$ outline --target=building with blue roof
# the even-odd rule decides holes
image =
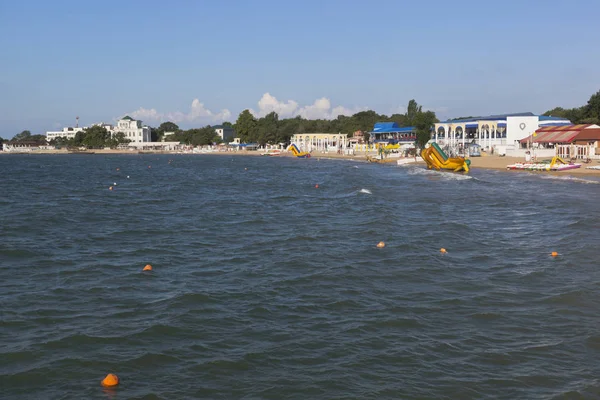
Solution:
[[[369,142],[374,143],[413,143],[416,139],[416,127],[401,127],[395,122],[377,122],[374,126],[373,130],[369,132]]]
[[[442,145],[459,146],[464,146],[471,143],[475,143],[487,150],[500,146],[510,150],[520,148],[519,140],[531,136],[539,127],[565,125],[572,124],[568,119],[556,117],[536,115],[530,112],[493,115],[452,120],[436,123],[432,135],[432,140]]]

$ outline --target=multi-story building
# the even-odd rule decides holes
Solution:
[[[234,130],[232,127],[220,125],[215,125],[217,126],[213,126],[213,128],[218,136],[219,136],[224,143],[228,143],[233,140],[233,138],[235,134]]]
[[[71,139],[75,137],[76,133],[81,132],[85,129],[82,127],[66,127],[59,131],[47,131],[46,134],[46,139],[49,143],[49,141],[57,139],[59,137],[63,137],[67,139]]]
[[[113,137],[117,132],[121,132],[126,136],[124,137],[134,143],[151,142],[151,137],[150,128],[142,125],[142,121],[133,119],[129,116],[125,116],[117,122],[116,126],[111,124],[103,123],[94,124],[91,126],[99,126],[105,128]],[[83,132],[87,127],[67,127],[62,129],[62,131],[50,131],[46,132],[47,141],[55,139],[59,137],[63,137],[67,139],[73,139],[78,132]]]
[[[125,116],[119,120],[111,133],[113,135],[120,132],[124,133],[126,139],[128,139],[132,142],[136,143],[147,142],[151,142],[151,135],[150,128],[142,125],[142,120],[135,120],[129,116]]]
[[[529,136],[539,128],[546,126],[569,125],[570,121],[564,118],[536,115],[530,112],[524,113],[495,115],[452,120],[436,123],[432,136],[433,141],[443,145],[463,145],[475,143],[487,149],[497,146],[504,146],[508,148],[519,148],[519,141]]]

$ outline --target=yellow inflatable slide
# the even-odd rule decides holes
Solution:
[[[288,151],[291,151],[294,156],[300,158],[310,158],[310,153],[306,152],[301,152],[295,144],[291,144],[288,148]]]
[[[425,161],[429,169],[444,170],[450,170],[456,172],[464,171],[465,172],[469,172],[470,161],[462,157],[448,157],[445,153],[439,146],[437,143],[432,143],[430,147],[426,148],[421,151],[421,156]]]

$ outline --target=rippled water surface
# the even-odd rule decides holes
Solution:
[[[197,155],[76,155],[36,156],[0,155],[0,386],[2,399],[187,399],[343,399],[596,398],[600,396],[600,179],[474,169],[468,176],[426,171],[422,166],[395,167],[338,160]],[[99,382],[109,371],[119,375],[122,383],[114,390],[102,389]],[[149,262],[155,269],[149,273],[140,271]],[[383,240],[386,248],[375,248]]]

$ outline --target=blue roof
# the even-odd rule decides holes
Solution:
[[[502,114],[496,115],[482,116],[462,119],[456,120],[448,120],[443,123],[454,123],[471,122],[475,122],[481,120],[506,120],[507,117],[515,117],[536,116],[530,112],[524,112],[522,113]]]
[[[379,122],[375,123],[372,133],[395,133],[412,132],[417,129],[414,127],[401,127],[395,122]]]
[[[549,122],[541,123],[538,125],[546,127],[547,126],[560,126],[571,125],[573,124],[569,121],[558,121],[554,122]]]
[[[542,121],[546,121],[550,120],[555,121],[563,121],[571,123],[569,122],[571,121],[566,118],[557,117],[549,116],[545,116],[541,115],[543,116],[539,116],[539,120]]]

